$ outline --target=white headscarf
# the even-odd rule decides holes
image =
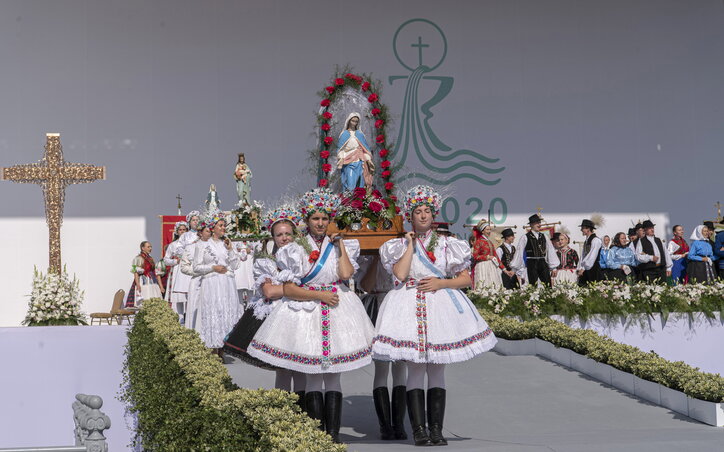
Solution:
[[[705,226],[701,225],[698,225],[692,233],[690,237],[691,240],[705,240],[707,239],[703,236],[702,231]]]
[[[360,121],[360,123],[361,123],[362,116],[358,113],[357,112],[353,112],[348,115],[348,116],[344,124],[343,130],[340,133],[340,135],[346,131],[349,125],[349,121],[354,117],[357,117]],[[358,131],[361,125],[362,124],[358,124],[357,129]]]

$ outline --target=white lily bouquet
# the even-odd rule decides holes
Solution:
[[[60,275],[50,272],[45,274],[35,268],[34,273],[32,291],[30,295],[29,309],[23,324],[29,326],[70,325],[86,325],[85,315],[80,310],[85,292],[80,290],[78,279],[74,276],[71,281],[65,267]]]

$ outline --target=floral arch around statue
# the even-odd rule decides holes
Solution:
[[[317,186],[328,187],[339,193],[342,198],[342,206],[335,219],[337,230],[344,230],[346,235],[359,239],[363,249],[376,250],[385,241],[398,236],[404,232],[394,189],[390,150],[391,144],[387,140],[387,129],[389,124],[388,107],[380,101],[381,83],[366,74],[358,75],[348,68],[337,69],[329,85],[319,92],[321,100],[317,117],[319,144]],[[351,117],[359,114],[358,132],[362,132],[360,147],[369,152],[369,163],[364,160],[364,188],[351,188],[347,179],[347,190],[343,190],[342,175],[347,160],[339,161],[345,154],[345,143],[350,133],[344,134]]]

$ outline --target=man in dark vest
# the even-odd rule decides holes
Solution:
[[[517,272],[526,267],[529,284],[535,284],[539,281],[547,285],[551,285],[551,272],[557,268],[560,262],[553,246],[545,234],[540,232],[540,227],[542,220],[538,215],[534,214],[529,219],[530,231],[521,237],[518,243],[517,250],[511,263],[511,268]],[[523,254],[526,257],[526,261],[523,260]]]
[[[589,283],[603,280],[603,273],[600,264],[601,249],[603,244],[600,238],[596,237],[594,223],[588,219],[584,219],[580,225],[581,231],[585,238],[582,255],[579,263],[577,272],[579,276],[578,284],[584,286]]]
[[[634,253],[635,256],[636,252],[636,247],[640,239],[644,237],[644,230],[641,221],[640,221],[634,226],[633,231],[634,233],[632,239],[630,236],[630,241],[629,246]],[[633,276],[636,281],[641,281],[640,272],[637,266],[632,267],[633,272]],[[631,235],[631,228],[629,231],[629,235]]]
[[[519,287],[519,283],[515,271],[512,269],[511,264],[516,252],[516,248],[513,244],[515,238],[513,230],[509,228],[502,230],[503,242],[496,251],[497,256],[504,267],[501,274],[502,282],[505,289],[515,289]]]
[[[661,240],[655,236],[655,226],[649,219],[642,223],[645,235],[642,239],[639,239],[636,245],[636,258],[639,263],[637,267],[638,268],[640,280],[644,281],[662,283],[666,282],[666,278],[671,275],[672,261]]]

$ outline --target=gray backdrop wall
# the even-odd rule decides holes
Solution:
[[[672,223],[683,223],[689,230],[701,220],[713,216],[713,203],[721,196],[724,132],[724,8],[721,1],[538,1],[166,1],[12,1],[0,2],[0,166],[39,160],[46,131],[60,131],[67,160],[108,166],[108,181],[67,189],[66,216],[146,216],[148,237],[159,243],[157,213],[175,214],[176,194],[181,193],[185,210],[202,204],[210,183],[215,183],[226,209],[236,200],[232,174],[237,152],[244,151],[254,172],[252,195],[256,199],[271,200],[291,184],[299,190],[312,186],[313,178],[303,172],[308,149],[313,148],[317,91],[326,85],[336,65],[352,64],[357,72],[369,72],[384,83],[382,98],[392,111],[396,139],[411,72],[421,63],[432,68],[418,86],[419,111],[430,98],[427,138],[434,134],[438,143],[417,144],[421,155],[408,150],[407,169],[421,168],[432,151],[449,155],[463,148],[499,161],[485,165],[500,172],[492,176],[472,168],[470,155],[450,160],[460,166],[440,175],[455,189],[457,205],[446,205],[446,216],[460,224],[474,213],[484,214],[492,203],[498,221],[508,213],[531,213],[537,205],[557,212],[669,212]],[[42,216],[43,210],[39,188],[4,182],[0,184],[1,216]],[[490,185],[471,180],[470,174],[500,181]],[[397,55],[392,40],[398,32]]]

